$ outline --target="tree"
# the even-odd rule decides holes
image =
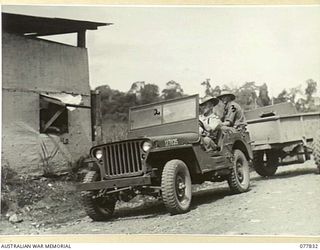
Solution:
[[[145,104],[155,102],[159,100],[159,87],[157,85],[153,84],[146,84],[142,90],[141,91],[141,104]]]
[[[217,85],[213,88],[210,83],[210,79],[207,79],[200,84],[205,87],[205,97],[208,96],[215,96],[215,97],[221,94],[221,90],[219,85]]]
[[[219,85],[216,85],[214,89],[212,91],[212,96],[215,96],[216,97],[220,95],[221,94],[221,90]]]
[[[299,112],[304,112],[308,111],[308,107],[307,102],[304,98],[299,98],[295,104],[295,106]]]
[[[222,87],[223,90],[228,91],[232,91],[232,88],[225,84],[223,84]],[[235,87],[234,90],[236,89]]]
[[[313,96],[317,91],[317,81],[316,83],[313,79],[309,79],[306,81],[307,85],[307,86],[305,90],[306,99],[305,106],[306,111],[318,111],[320,108],[320,107],[315,104],[315,99]]]
[[[317,81],[316,83],[313,79],[309,79],[305,82],[307,83],[307,88],[306,86],[305,92],[307,99],[308,103],[312,98],[312,96],[315,92],[316,94],[317,88]]]
[[[96,88],[100,93],[101,99],[101,109],[102,115],[104,118],[111,119],[117,121],[126,121],[128,117],[128,108],[137,104],[136,96],[134,94],[121,92],[122,91],[111,89],[108,85],[104,85]]]
[[[100,95],[102,100],[109,99],[107,100],[111,101],[113,94],[114,90],[111,89],[109,85],[102,85],[97,87],[96,86],[95,91],[99,91]]]
[[[266,83],[265,83],[259,87],[259,95],[257,101],[258,106],[262,107],[263,106],[267,106],[271,104],[271,100],[268,94],[268,88]]]
[[[246,110],[249,110],[257,107],[257,96],[256,91],[260,89],[259,88],[256,84],[255,82],[246,82],[238,89],[234,90],[236,96],[236,100],[239,104],[242,107]]]
[[[162,94],[161,97],[166,100],[171,99],[172,99],[184,96],[183,90],[180,84],[172,80],[166,83],[166,88],[162,90]]]
[[[312,96],[316,93],[317,89],[317,84],[314,80],[310,79],[309,78],[306,82],[307,86],[304,92],[302,91],[301,86],[294,87],[289,89],[289,91],[288,92],[285,88],[276,98],[273,99],[275,104],[283,102],[287,102],[289,101],[293,103],[299,112],[305,112],[316,111],[320,108],[315,105],[315,98]]]
[[[282,103],[283,102],[287,102],[289,99],[289,95],[286,89],[285,89],[275,98],[274,99],[274,104]]]
[[[213,90],[210,83],[210,79],[207,79],[200,84],[205,87],[205,97],[208,96],[213,96],[212,94]]]
[[[138,82],[134,82],[131,86],[130,91],[129,89],[128,94],[132,94],[135,95],[138,101],[141,101],[141,93],[143,89],[145,86],[145,82],[143,81],[136,81]]]
[[[290,87],[288,94],[289,101],[293,103],[293,105],[296,101],[296,98],[297,94],[301,94],[302,92],[299,85],[298,87],[297,87],[291,88]]]

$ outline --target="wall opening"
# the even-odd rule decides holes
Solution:
[[[45,96],[40,95],[40,133],[53,134],[59,135],[62,134],[67,133],[69,132],[68,123],[68,110],[65,104],[59,100],[54,98],[50,98]]]

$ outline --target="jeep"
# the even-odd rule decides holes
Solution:
[[[212,154],[205,151],[201,142],[201,136],[199,132],[199,99],[198,94],[186,97],[129,108],[129,122],[128,139],[104,144],[92,147],[90,151],[90,155],[93,166],[84,178],[83,182],[77,185],[78,190],[82,192],[82,197],[85,210],[89,217],[96,221],[104,221],[110,219],[114,211],[117,200],[129,201],[137,194],[151,195],[162,199],[165,206],[171,214],[185,213],[189,210],[192,198],[192,184],[200,184],[206,181],[227,181],[232,192],[237,193],[247,192],[250,184],[249,165],[252,160],[252,153],[249,135],[245,130],[239,131],[231,127],[225,131],[221,130],[218,137],[214,139],[220,148]]]

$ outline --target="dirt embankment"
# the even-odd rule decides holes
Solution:
[[[313,161],[308,161],[303,164],[281,167],[273,178],[262,178],[252,171],[251,176],[251,188],[249,192],[232,196],[226,183],[206,183],[193,187],[194,195],[191,210],[185,214],[170,216],[161,202],[151,197],[138,196],[128,203],[118,202],[114,218],[107,222],[93,222],[84,212],[80,200],[80,193],[73,191],[74,177],[66,176],[54,179],[44,178],[33,180],[7,176],[8,181],[3,186],[2,200],[6,201],[3,205],[4,212],[1,220],[0,234],[96,234],[149,234],[203,234],[226,235],[320,235],[320,218],[319,214],[320,200],[320,175],[316,174],[317,170]]]

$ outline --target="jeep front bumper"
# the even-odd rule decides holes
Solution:
[[[79,191],[96,190],[103,189],[107,189],[111,188],[115,189],[124,187],[135,186],[139,186],[150,185],[151,183],[151,177],[149,176],[141,176],[139,177],[133,177],[117,179],[105,180],[89,183],[83,183],[76,185],[76,190]]]

